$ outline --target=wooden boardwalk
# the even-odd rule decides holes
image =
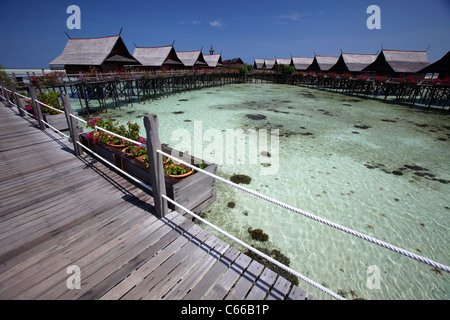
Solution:
[[[170,212],[165,218],[159,219],[153,214],[153,198],[109,168],[86,155],[76,158],[69,143],[53,133],[40,131],[31,121],[24,119],[0,102],[0,208],[0,299],[169,299],[173,300],[224,299],[251,300],[274,299],[291,299],[295,300],[314,299],[302,290],[198,226],[175,211]],[[68,283],[76,274],[67,271],[72,264],[79,267],[81,279],[80,289],[68,289]]]

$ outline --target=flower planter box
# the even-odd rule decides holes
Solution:
[[[193,172],[195,173],[183,179],[178,179],[165,174],[165,178],[166,192],[167,196],[188,209],[194,212],[198,213],[214,202],[216,197],[215,188],[215,179],[198,172]],[[151,186],[150,177],[150,172],[148,171],[146,163],[139,161],[117,148],[101,143],[94,144],[93,142],[86,138],[86,133],[80,134],[81,142],[93,151],[111,163],[148,185]],[[190,164],[199,163],[200,159],[194,157],[190,155],[186,155],[169,147],[166,145],[162,145],[162,151],[172,155]],[[218,165],[202,160],[200,161],[206,166],[203,170],[216,174]],[[168,202],[169,208],[175,209],[174,205]]]

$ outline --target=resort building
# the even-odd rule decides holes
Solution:
[[[241,58],[235,58],[231,59],[228,59],[223,61],[224,66],[228,68],[237,68],[246,65]]]
[[[140,62],[143,68],[151,70],[164,68],[169,69],[176,69],[183,68],[184,66],[174,49],[172,45],[168,46],[150,47],[136,47],[133,53],[133,57]]]
[[[275,59],[275,64],[276,66],[281,65],[291,65],[291,58],[287,59],[286,59],[279,58]]]
[[[55,59],[49,63],[51,69],[56,70],[56,69],[65,70],[67,74],[76,74],[80,72],[89,72],[92,68],[96,68],[99,72],[109,72],[121,70],[126,66],[131,65],[135,66],[141,64],[129,52],[125,44],[120,35],[112,36],[96,38],[69,38],[69,39],[62,53]]]
[[[364,72],[373,72],[380,75],[397,76],[401,74],[416,74],[416,73],[429,65],[426,51],[410,51],[388,50],[383,49],[380,53],[375,61],[362,70]]]
[[[376,60],[378,54],[362,54],[342,53],[339,58],[337,62],[334,66],[329,69],[330,72],[347,73],[360,73],[365,68]]]
[[[339,57],[324,56],[320,56],[316,55],[313,60],[312,64],[306,69],[309,71],[327,71],[336,64],[339,58]]]
[[[307,69],[312,63],[314,59],[315,58],[296,57],[292,57],[291,60],[291,65],[294,66],[295,70],[298,71],[306,71]]]
[[[207,64],[209,68],[223,67],[224,65],[222,61],[221,54],[211,54],[209,55],[203,55],[203,57]]]
[[[271,70],[274,68],[275,64],[275,59],[265,59],[264,62],[266,69]]]
[[[264,62],[266,61],[263,59],[254,59],[254,65],[253,63],[254,69],[261,69],[265,66]]]
[[[438,79],[445,79],[449,77],[450,77],[450,50],[446,55],[439,60],[420,70],[420,71],[417,72],[423,74],[429,73],[438,74]]]
[[[208,67],[208,65],[204,58],[203,54],[202,54],[201,50],[197,50],[199,51],[177,51],[177,55],[183,64],[185,68],[189,68],[191,69]]]

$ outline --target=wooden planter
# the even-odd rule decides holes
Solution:
[[[215,179],[199,172],[195,172],[184,179],[178,179],[165,174],[165,178],[166,192],[167,196],[191,211],[199,213],[215,201],[216,196],[215,189]],[[81,142],[93,151],[111,163],[148,185],[151,186],[150,178],[150,174],[145,163],[134,158],[117,148],[101,143],[94,144],[93,142],[86,138],[86,132],[80,135]],[[191,164],[200,163],[199,159],[190,155],[186,155],[165,145],[162,145],[162,151],[173,155],[179,159]],[[217,165],[203,160],[201,162],[207,166],[202,170],[215,174],[217,173]],[[168,203],[169,208],[174,209],[174,205]]]

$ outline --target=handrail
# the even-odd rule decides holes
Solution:
[[[322,223],[349,234],[378,245],[385,248],[401,254],[418,261],[429,265],[449,273],[450,271],[450,267],[413,253],[404,249],[397,247],[385,242],[337,224],[325,219],[321,218],[279,201],[247,188],[222,178],[179,159],[160,150],[157,151],[157,152],[188,167],[211,177],[243,191],[284,208],[300,214],[306,217]]]

